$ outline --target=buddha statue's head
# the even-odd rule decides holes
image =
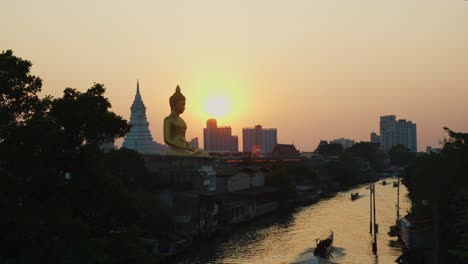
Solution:
[[[178,84],[175,91],[175,93],[170,97],[169,101],[171,109],[171,111],[177,113],[177,114],[181,114],[184,112],[185,108],[185,104],[186,100],[185,96],[181,93],[181,90]]]

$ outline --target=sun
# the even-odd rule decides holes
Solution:
[[[229,114],[231,112],[232,106],[231,102],[228,97],[221,95],[214,95],[207,98],[204,104],[206,113],[211,117],[216,118],[222,118]]]

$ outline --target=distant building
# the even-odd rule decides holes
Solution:
[[[407,121],[404,119],[399,119],[396,124],[395,143],[405,145],[409,150],[413,152],[417,152],[417,141],[416,124],[411,122],[412,121]]]
[[[335,139],[329,142],[332,144],[338,144],[342,145],[343,149],[344,150],[348,148],[353,146],[355,143],[355,141],[350,139],[342,138],[338,138],[340,139]]]
[[[374,132],[371,132],[370,137],[370,142],[379,143],[381,142],[381,137]]]
[[[190,140],[190,142],[191,146],[196,149],[197,149],[199,148],[199,144],[198,137],[196,137]]]
[[[314,151],[314,153],[319,153],[317,152],[321,149],[320,148],[326,145],[328,145],[328,141],[324,140],[320,140],[320,141],[317,147]]]
[[[131,114],[129,123],[131,127],[125,138],[122,147],[134,150],[142,154],[165,154],[165,145],[159,144],[154,141],[152,137],[146,115],[146,108],[142,100],[140,93],[139,87],[139,83],[137,80],[137,86],[135,98],[133,103],[131,107]]]
[[[238,152],[238,148],[239,144],[238,136],[234,135],[236,136],[231,136],[231,150],[233,151],[229,151],[233,153]]]
[[[204,130],[204,150],[210,152],[225,153],[229,153],[238,152],[238,136],[232,136],[232,130],[230,126],[222,127],[218,127],[216,119],[208,119],[207,122],[207,126]]]
[[[293,144],[277,144],[274,148],[270,155],[273,158],[300,158],[300,153]]]
[[[386,151],[389,151],[395,145],[395,130],[396,118],[393,114],[388,116],[381,116],[380,119],[380,128],[381,144],[382,148]]]
[[[257,187],[261,187],[265,185],[265,176],[266,168],[257,166],[240,167],[236,166],[236,167],[223,164],[216,167],[217,187],[217,192],[232,192],[244,190],[253,188]]]
[[[253,128],[243,128],[243,152],[248,152],[256,154],[263,154],[272,152],[273,149],[277,143],[277,128],[264,128],[263,129],[261,125],[257,125]]]
[[[384,150],[388,151],[394,146],[400,144],[406,146],[410,151],[415,152],[417,151],[417,135],[416,124],[411,122],[404,119],[401,119],[397,121],[395,115],[389,115],[380,117],[380,127],[381,145]]]

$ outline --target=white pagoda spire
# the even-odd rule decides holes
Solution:
[[[137,78],[137,85],[136,96],[140,97],[140,99],[141,99],[139,87],[139,81]]]
[[[149,124],[147,120],[146,113],[146,108],[142,100],[140,93],[139,85],[139,81],[137,79],[137,86],[135,98],[133,103],[131,107],[131,114],[129,123],[131,126],[130,130],[127,134],[123,143],[123,147],[134,150],[142,154],[159,154],[163,153],[163,145],[156,143],[153,139],[149,129]]]

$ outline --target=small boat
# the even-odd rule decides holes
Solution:
[[[393,187],[398,187],[398,182],[393,182]]]
[[[357,192],[355,193],[351,193],[351,200],[353,200],[353,201],[357,199],[358,197],[359,199],[359,193]]]
[[[382,181],[382,185],[386,185],[388,183],[385,181],[386,180]]]
[[[330,234],[328,237],[327,237],[323,239],[317,239],[316,242],[317,245],[314,251],[314,255],[317,256],[324,258],[327,258],[329,255],[332,249],[333,244],[334,234],[332,230]]]

